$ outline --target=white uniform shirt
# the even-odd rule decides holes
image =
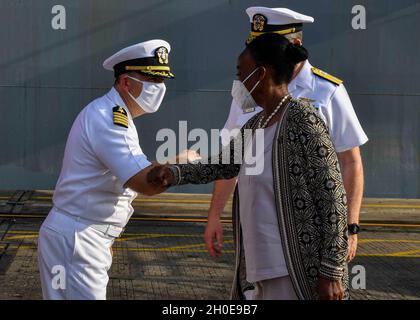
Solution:
[[[99,223],[105,223],[124,228],[133,212],[131,202],[136,198],[137,193],[123,186],[132,177],[151,164],[143,153],[139,143],[138,134],[129,111],[114,87],[110,92],[89,104],[77,117],[70,132],[66,146],[62,169],[53,197],[53,202],[55,207],[69,214]],[[114,124],[113,115],[113,109],[117,106],[124,108],[128,116],[128,129]]]
[[[305,98],[311,100],[313,105],[317,108],[321,117],[329,128],[329,132],[335,148],[336,152],[340,153],[360,146],[366,143],[368,139],[359,122],[348,94],[343,84],[337,85],[327,80],[316,75],[312,71],[312,66],[307,60],[302,69],[297,76],[289,85],[289,91],[294,98]],[[245,123],[255,115],[263,110],[258,107],[255,112],[244,115],[242,109],[233,100],[229,116],[224,128],[230,131],[234,129],[241,129]],[[229,135],[222,133],[222,141],[223,145],[227,145],[230,139]]]

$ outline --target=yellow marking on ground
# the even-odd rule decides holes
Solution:
[[[152,221],[163,221],[182,222],[207,222],[207,219],[201,218],[190,218],[186,219],[182,218],[153,218],[151,217],[147,218],[133,217],[130,220]]]
[[[190,234],[163,233],[123,233],[124,237],[116,240],[124,239],[125,241],[134,240],[130,237],[188,237],[193,238],[202,236],[202,233]],[[359,244],[366,243],[373,243],[377,242],[379,243],[383,242],[384,243],[420,243],[420,240],[408,239],[391,239],[373,238],[371,239],[359,239]],[[9,230],[6,234],[17,234],[27,236],[32,236],[39,235],[37,231],[13,230]],[[233,238],[233,236],[225,236],[225,239]]]
[[[173,203],[192,204],[209,204],[212,202],[209,200],[193,200],[175,199],[137,199],[132,202],[137,203]]]
[[[196,222],[205,223],[209,220],[206,218],[156,218],[148,217],[150,218],[144,217],[137,217],[133,216],[135,217],[130,218],[130,220],[139,221],[162,221],[181,222]],[[221,219],[221,223],[232,223],[232,220],[225,219]]]
[[[172,237],[183,238],[189,237],[190,238],[197,238],[197,237],[201,238],[203,234],[190,235],[192,234],[123,234],[126,236],[119,238],[118,238],[114,241],[120,242],[133,241],[138,240],[142,240],[156,238]],[[5,237],[4,241],[5,240],[16,240],[25,239],[36,238],[40,235],[37,233],[32,233],[34,234],[30,234],[14,236]],[[227,243],[233,243],[233,240],[228,240],[224,242]],[[14,232],[7,232],[10,233],[16,233],[16,231]]]
[[[406,228],[420,228],[420,225],[418,224],[385,224],[367,223],[361,223],[361,226],[370,226],[385,227],[389,227]]]
[[[135,215],[152,215],[157,213],[137,213],[135,212],[133,216],[130,220],[137,221],[161,221],[184,222],[201,222],[205,223],[209,220],[206,218],[170,218],[148,217],[140,217]],[[361,226],[383,227],[398,228],[420,228],[420,224],[391,224],[386,223],[382,224],[374,223],[361,223]],[[46,218],[46,215],[26,214],[0,214],[0,218]],[[221,222],[225,224],[232,223],[232,219],[222,219]]]
[[[201,237],[201,234],[194,235],[176,234],[126,234],[126,237],[118,238],[115,240],[116,242],[137,241],[141,240],[152,239],[168,237],[180,237],[184,238],[188,237],[193,238]],[[4,238],[4,240],[10,241],[14,240],[29,239],[37,238],[38,237],[38,233],[34,234],[30,234],[14,236],[9,236]],[[225,241],[225,243],[229,243],[229,241]]]
[[[6,237],[3,239],[8,241],[11,240],[16,240],[25,239],[36,238],[39,236],[37,235],[21,235],[19,236]]]
[[[141,236],[131,236],[119,238],[118,238],[114,241],[118,242],[133,241],[134,241],[150,239],[160,238],[165,237],[169,237],[166,235],[145,235]],[[184,238],[183,235],[182,237]]]
[[[10,230],[6,233],[10,234],[8,233],[13,234],[38,234],[38,232],[37,231],[33,231],[17,230]]]
[[[135,203],[172,203],[195,204],[210,204],[212,200],[202,200],[196,199],[198,200],[184,199],[157,199],[139,198],[132,201]],[[395,203],[389,203],[387,204],[362,204],[362,208],[385,208],[406,209],[420,209],[420,205],[409,204]],[[50,200],[53,198],[50,196],[34,196],[29,200]],[[3,195],[0,199],[7,200],[11,198]]]
[[[197,247],[204,246],[204,244],[192,244],[194,245],[178,246],[173,247],[151,248],[135,248],[127,247],[129,248],[115,247],[112,249],[115,251],[124,251],[147,252],[178,252],[201,253],[205,253],[209,251],[202,249],[204,250],[193,249],[191,248]],[[384,257],[407,258],[420,258],[420,249],[414,250],[402,252],[386,253],[387,254],[382,253],[378,254],[374,253],[364,254],[358,254],[357,257]],[[29,250],[35,250],[38,248],[33,245],[11,245],[6,248],[10,249]],[[234,250],[223,250],[224,253],[234,253]],[[7,247],[5,245],[0,245],[0,249],[4,249]],[[228,242],[233,243],[233,240]]]
[[[383,243],[420,243],[420,240],[401,239],[361,239],[357,242],[362,243],[372,243],[376,242]]]
[[[193,244],[182,246],[165,247],[157,248],[128,248],[126,249],[131,249],[152,250],[156,249],[158,251],[183,251],[183,249],[188,249],[205,246],[205,244],[204,243],[200,243],[198,244]]]
[[[209,252],[205,249],[201,250],[192,250],[184,249],[178,250],[180,249],[164,248],[156,248],[158,249],[150,248],[122,248],[121,251],[125,250],[129,251],[146,252],[152,252],[156,251],[161,252],[179,252],[198,253],[207,253]],[[235,253],[235,250],[223,250],[223,253]],[[121,250],[116,250],[119,251]]]
[[[420,256],[420,255],[410,255],[412,254],[403,255],[396,253],[384,254],[380,253],[382,254],[357,254],[357,257],[385,257],[402,258],[419,258]]]
[[[192,237],[194,238],[202,236],[200,235],[194,235],[172,234],[127,234],[126,237],[118,238],[117,237],[116,242],[136,241],[141,240],[160,238],[167,237]],[[420,243],[420,240],[413,240],[391,239],[361,239],[358,244],[375,243]],[[36,238],[38,237],[38,233],[34,234],[31,234],[16,236],[7,237],[3,240],[15,240]],[[225,243],[233,243],[233,241],[225,241]],[[14,233],[13,231],[8,233]]]
[[[207,222],[207,218],[162,218],[140,217],[135,217],[135,216],[130,218],[131,221],[161,221],[182,222],[203,222],[203,223]],[[0,214],[0,218],[46,218],[46,216],[44,215],[40,215],[24,214],[20,215],[12,214]],[[221,223],[232,223],[232,221],[230,220],[223,219],[222,218]]]
[[[176,199],[136,199],[132,202],[137,203],[174,203],[193,204],[211,204],[210,200],[196,200]],[[30,200],[51,200],[52,198],[53,197],[41,196],[37,196],[35,197],[31,197]]]
[[[399,204],[364,204],[363,203],[362,208],[387,208],[404,209],[420,209],[420,205]]]
[[[406,256],[410,255],[410,256],[414,254],[418,254],[420,253],[420,249],[416,249],[418,250],[414,250],[402,252],[398,252],[394,253],[394,256]]]
[[[52,200],[52,196],[34,196],[35,197],[32,197],[28,200]]]
[[[158,248],[158,250],[178,251],[181,249],[187,249],[195,247],[205,246],[205,243],[201,243],[199,244],[195,244],[180,246],[167,247],[163,248]],[[223,243],[227,244],[231,244],[233,243],[233,239],[232,241],[226,241]],[[152,247],[151,249],[153,249]]]
[[[202,236],[202,233],[192,234],[179,234],[157,233],[125,233],[123,238],[115,239],[119,242],[136,241],[155,238],[168,237],[196,238]],[[199,244],[179,246],[159,248],[116,248],[116,250],[141,251],[146,252],[160,251],[187,252],[207,252],[207,250],[191,250],[191,248],[196,247],[205,246],[204,242]],[[420,249],[415,250],[387,253],[375,253],[357,254],[361,257],[400,257],[419,258]],[[17,235],[15,236],[6,237],[5,240],[12,241],[10,240],[33,239],[38,237],[38,232],[34,231],[18,230],[11,230],[7,233]],[[419,244],[420,240],[400,239],[360,239],[359,244],[376,243],[396,243]],[[26,246],[10,245],[8,249],[36,249],[36,246]],[[233,243],[233,240],[229,240],[224,243],[229,244]],[[0,248],[5,248],[5,245],[0,245]],[[224,252],[228,253],[231,251],[226,251]]]
[[[113,250],[114,252],[123,251],[149,252],[179,252],[200,253],[207,253],[208,251],[204,249],[202,250],[197,250],[179,249],[175,249],[171,247],[165,248],[124,248],[114,247]],[[8,251],[9,250],[37,250],[37,246],[26,246],[11,245],[7,247]],[[224,253],[234,253],[234,250],[223,250]],[[0,245],[0,250],[7,248],[3,245]]]
[[[141,238],[149,238],[168,237],[172,237],[193,238],[202,237],[202,233],[192,234],[178,234],[156,233],[124,233],[122,238],[117,238],[116,241],[130,241],[137,240]],[[35,231],[12,230],[11,230],[6,233],[9,234],[14,234],[23,235],[23,238],[28,237],[37,237],[39,233]],[[5,238],[9,240],[12,239],[19,239],[18,235],[13,237]],[[225,239],[229,239],[233,238],[233,236],[225,236]]]
[[[134,216],[129,220],[136,221],[159,221],[182,222],[192,222],[205,223],[209,220],[206,218],[165,218],[143,217]],[[396,228],[420,228],[420,224],[388,224],[366,223],[361,223],[361,226],[381,227]],[[0,218],[46,218],[45,215],[21,214],[23,215],[9,214],[0,214]],[[227,224],[232,223],[232,219],[222,219],[220,223]],[[150,213],[144,213],[142,214],[150,215]]]
[[[161,221],[184,222],[206,222],[209,220],[206,218],[163,218],[141,217],[137,217],[133,216],[130,220],[139,221]],[[361,223],[361,226],[381,227],[398,228],[420,228],[420,224],[379,224],[365,223]],[[221,222],[225,224],[231,224],[233,220],[227,219],[222,219]]]
[[[169,247],[167,248],[120,248],[116,247],[112,250],[116,252],[120,251],[149,252],[177,252],[200,253],[207,253],[208,251],[204,249],[202,250],[177,249]],[[393,253],[391,254],[358,254],[357,257],[384,257],[405,258],[420,258],[420,255],[401,255],[401,253]],[[23,250],[35,250],[38,248],[35,246],[22,246],[12,245],[7,248],[10,250],[16,249]],[[234,250],[223,250],[223,253],[234,253]],[[0,245],[0,249],[5,249],[6,246]]]
[[[122,235],[127,236],[156,236],[154,235],[165,237],[194,237],[201,236],[201,233],[193,234],[181,234],[169,233],[171,234],[163,233],[125,233]]]

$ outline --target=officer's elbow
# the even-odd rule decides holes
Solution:
[[[126,187],[142,195],[148,196],[152,196],[158,194],[157,190],[155,190],[148,185],[147,183],[139,182],[131,182],[131,184],[130,181],[126,184]]]

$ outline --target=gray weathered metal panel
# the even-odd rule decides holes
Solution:
[[[66,137],[76,115],[89,101],[106,92],[113,83],[112,75],[101,68],[102,61],[117,50],[133,43],[154,38],[164,38],[173,45],[172,63],[178,79],[168,83],[168,94],[160,113],[137,120],[142,148],[153,159],[158,144],[155,139],[157,130],[163,127],[178,129],[178,120],[188,120],[189,128],[221,128],[227,116],[231,100],[229,92],[235,73],[235,59],[242,49],[249,29],[249,23],[244,11],[248,6],[256,5],[289,7],[315,17],[316,23],[306,27],[304,42],[310,51],[312,64],[344,79],[360,119],[371,141],[362,149],[365,162],[366,196],[420,198],[420,130],[418,124],[420,117],[420,66],[420,43],[417,39],[420,28],[420,0],[414,0],[340,0],[301,1],[195,0],[126,0],[122,1],[102,0],[60,0],[67,10],[67,31],[54,31],[51,27],[51,8],[58,2],[49,0],[0,0],[1,29],[0,72],[0,188],[53,188],[60,168]],[[351,8],[357,4],[365,5],[368,15],[367,30],[357,31],[351,28]],[[209,192],[212,186],[188,186],[176,190],[187,192]]]

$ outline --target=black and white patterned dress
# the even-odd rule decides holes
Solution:
[[[345,290],[345,298],[349,299],[348,286],[348,273],[346,259],[348,248],[347,215],[347,200],[337,156],[326,126],[314,108],[306,101],[292,99],[285,108],[282,119],[279,123],[273,143],[273,176],[279,228],[284,253],[290,277],[298,297],[303,300],[318,299],[317,282],[319,276],[333,280],[341,281]],[[218,180],[229,179],[238,176],[241,166],[233,161],[244,154],[243,143],[237,143],[233,140],[230,146],[230,164],[223,164],[220,160],[217,165],[214,159],[210,159],[205,163],[170,166],[178,185],[189,184],[205,184]],[[239,214],[239,194],[236,188],[234,198],[233,213],[236,254],[235,276],[232,291],[232,299],[244,299],[243,292],[249,285],[245,279],[245,268]],[[245,141],[248,129],[255,129],[261,114],[254,116],[242,129],[240,137]],[[217,157],[221,160],[223,152]]]

